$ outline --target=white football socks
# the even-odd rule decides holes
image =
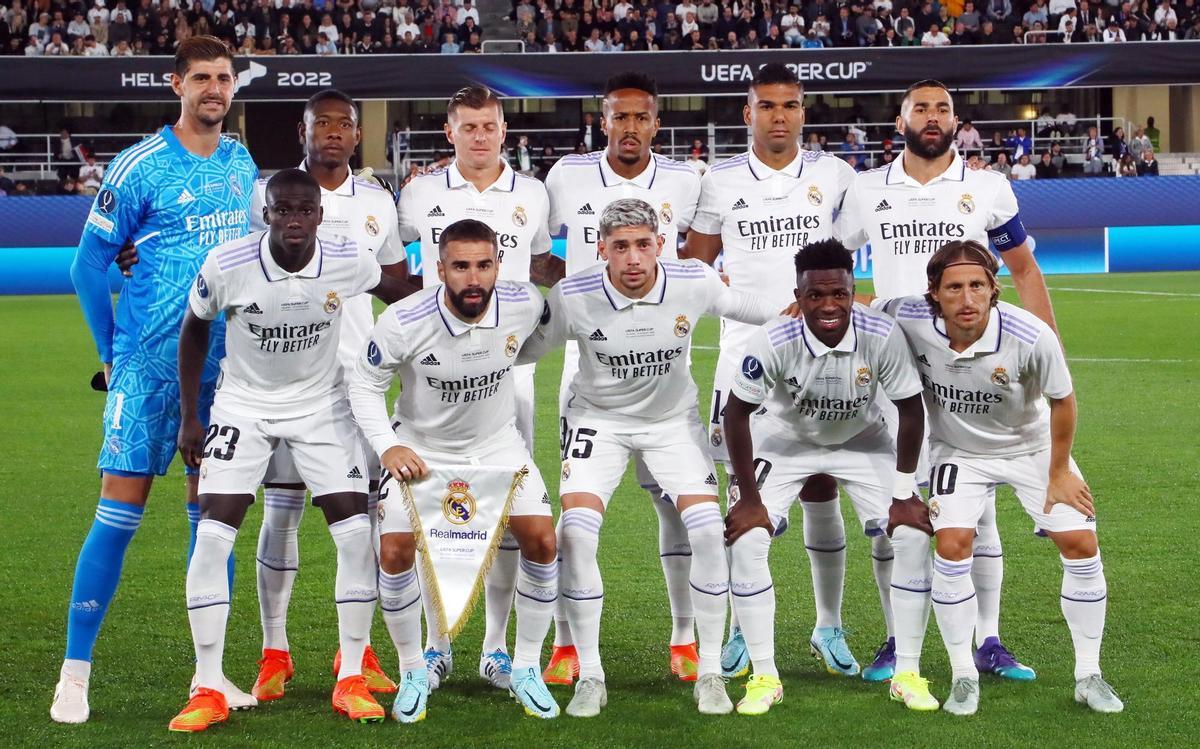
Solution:
[[[741,624],[742,632],[755,674],[779,676],[774,659],[774,623],[776,600],[768,561],[771,538],[765,528],[754,528],[738,538],[731,548],[731,568],[730,572],[733,607]]]
[[[999,637],[999,625],[1001,594],[1004,570],[1004,563],[1001,541],[996,520],[995,488],[993,487],[976,530],[976,536],[973,543],[973,557],[972,576],[978,599],[978,619],[975,632],[975,643],[980,646],[988,637]]]
[[[497,555],[485,581],[485,631],[482,648],[483,653],[490,653],[496,650],[507,652],[507,635],[509,618],[513,608],[514,595],[518,584],[518,563],[520,559],[519,546],[510,531],[506,530],[497,550]]]
[[[809,556],[816,609],[815,627],[841,627],[841,609],[846,563],[846,543],[844,522],[840,510],[840,502],[834,499],[826,502],[800,502],[804,514],[803,525],[804,542]]]
[[[1086,559],[1072,560],[1061,558],[1064,571],[1060,598],[1062,611],[1070,631],[1075,653],[1075,677],[1077,681],[1091,675],[1101,674],[1099,662],[1101,645],[1105,624],[1107,591],[1101,556],[1097,555]]]
[[[379,595],[383,618],[399,657],[399,667],[402,672],[423,667],[424,663],[421,645],[421,607],[418,603],[422,596],[415,568],[392,575],[380,569],[378,580]]]
[[[222,661],[226,627],[230,606],[230,596],[227,563],[238,533],[237,529],[215,520],[203,519],[198,523],[196,545],[187,573],[186,588],[188,615],[195,649],[197,685],[224,692]]]
[[[970,572],[973,560],[969,557],[961,561],[946,560],[935,552],[933,560],[934,573],[931,597],[939,629],[947,649],[954,679],[965,678],[978,680],[978,672],[973,661],[971,644],[972,636],[978,614],[978,602]]]
[[[512,662],[513,669],[532,667],[540,671],[540,654],[553,617],[558,594],[559,561],[555,560],[547,564],[536,563],[520,556],[518,576],[516,582],[516,640]]]
[[[342,656],[338,679],[360,675],[364,651],[367,644],[377,595],[375,555],[371,540],[371,524],[365,512],[331,524],[329,530],[336,548],[337,564],[334,595],[337,611],[340,647]]]
[[[664,495],[659,487],[647,488],[654,509],[658,516],[660,560],[664,575],[672,617],[671,645],[684,645],[696,642],[695,621],[689,582],[692,559],[692,551],[687,531],[671,498]]]
[[[895,636],[894,623],[891,600],[891,585],[894,556],[890,539],[885,534],[881,533],[871,538],[872,569],[881,604],[881,609],[888,639]]]
[[[892,605],[896,643],[896,673],[912,672],[919,673],[920,658],[930,610],[930,593],[933,572],[930,557],[930,537],[923,532],[907,526],[898,526],[893,532],[891,540],[894,556],[890,596]]]
[[[687,532],[692,551],[689,582],[698,635],[698,674],[720,673],[720,656],[725,630],[729,585],[729,566],[724,544],[724,520],[717,502],[711,501],[692,505],[679,514]]]
[[[286,630],[288,608],[299,564],[298,533],[305,506],[305,490],[266,487],[264,491],[264,511],[256,556],[257,586],[263,637],[263,648],[288,651],[289,647]]]
[[[604,516],[595,510],[584,508],[573,508],[562,512],[558,541],[561,554],[561,595],[579,658],[580,678],[595,678],[604,681],[599,648],[599,633],[604,591],[597,555],[600,530]]]

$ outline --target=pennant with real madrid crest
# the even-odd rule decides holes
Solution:
[[[483,588],[485,578],[494,560],[508,521],[509,509],[525,488],[527,466],[430,465],[430,475],[419,481],[399,484],[415,539],[425,584],[438,620],[438,629],[446,636],[453,638],[464,628]],[[389,484],[396,487],[390,480],[381,485],[381,494]]]

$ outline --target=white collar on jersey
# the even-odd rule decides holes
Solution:
[[[621,176],[614,171],[608,161],[606,150],[600,152],[598,163],[602,181],[604,187],[611,187],[626,183],[633,184],[644,189],[650,189],[654,183],[657,172],[657,162],[655,155],[651,153],[648,165],[642,172],[631,179],[627,179]]]
[[[931,322],[936,332],[946,340],[947,348],[958,358],[968,358],[983,354],[999,352],[1003,323],[1000,312],[996,306],[989,309],[989,318],[982,337],[962,352],[955,352],[949,348],[949,338],[945,330],[945,324],[943,318],[939,315],[933,317]]]
[[[331,191],[321,187],[322,194],[331,193],[343,196],[354,196],[355,194],[353,170],[349,170],[346,180],[334,190]],[[302,171],[308,171],[306,165],[306,160],[302,160],[298,168]]]
[[[501,158],[502,171],[497,180],[483,191],[496,190],[504,192],[514,192],[516,183],[517,175],[511,168],[507,161]],[[445,170],[447,188],[452,189],[467,187],[474,189],[474,185],[465,178],[457,167],[457,162],[453,161]]]
[[[926,185],[922,185],[908,175],[904,168],[905,151],[901,151],[888,167],[885,184],[889,185],[900,184],[905,184],[916,187],[926,187],[943,180],[963,182],[968,168],[956,149],[952,145],[953,158],[949,166],[942,174],[935,177]]]
[[[443,322],[452,337],[456,337],[477,328],[492,329],[499,327],[499,310],[500,302],[494,290],[487,310],[479,322],[475,323],[467,323],[461,320],[446,307],[445,294],[445,284],[440,284],[436,296],[436,307]]]
[[[817,358],[821,357],[832,351],[851,353],[857,350],[857,334],[852,317],[851,322],[842,338],[837,345],[831,348],[822,343],[804,321],[801,321],[801,328],[802,338],[810,355]]]
[[[622,294],[615,288],[610,280],[607,269],[602,274],[602,288],[614,310],[623,310],[640,303],[645,304],[661,304],[665,298],[665,290],[667,282],[666,274],[661,263],[657,263],[657,273],[654,285],[646,295],[639,299],[631,299]]]
[[[795,159],[779,171],[767,165],[759,159],[752,148],[747,150],[748,156],[747,166],[754,177],[760,181],[776,175],[781,175],[794,178],[799,178],[802,172],[804,164],[804,149],[798,149]]]
[[[282,268],[275,261],[270,251],[269,244],[269,231],[263,231],[259,241],[259,254],[260,264],[266,278],[270,282],[282,281],[292,277],[303,278],[318,278],[321,274],[323,262],[323,242],[319,237],[316,241],[316,246],[312,258],[300,271],[293,273]]]

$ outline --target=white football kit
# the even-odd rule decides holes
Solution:
[[[284,443],[299,457],[296,468],[315,496],[344,491],[365,492],[367,487],[364,459],[346,398],[338,349],[344,301],[378,286],[382,274],[373,254],[347,239],[318,238],[312,259],[296,273],[284,270],[272,259],[267,232],[258,232],[215,249],[206,260],[189,295],[190,310],[200,318],[211,321],[224,311],[227,317],[226,355],[222,363],[200,476],[200,493],[254,494],[275,448]]]
[[[379,265],[390,265],[404,261],[406,254],[398,233],[396,207],[390,194],[374,182],[351,175],[335,190],[321,188],[322,222],[319,228],[319,237],[348,237],[359,247],[373,253]],[[350,371],[374,324],[373,299],[365,294],[345,299],[343,303],[341,339],[338,348],[338,357],[345,371]],[[286,446],[281,446],[272,456],[265,479],[267,484],[299,484],[302,480]],[[267,229],[263,216],[267,179],[256,180],[251,212],[251,231],[263,231]],[[364,447],[367,458],[367,469],[372,480],[377,479],[379,468],[374,456]],[[298,167],[306,171],[306,161]]]
[[[420,241],[423,284],[427,288],[439,284],[436,263],[440,233],[452,223],[465,219],[477,219],[496,231],[500,258],[499,280],[529,282],[531,257],[549,252],[552,246],[548,228],[549,202],[545,186],[538,180],[516,172],[504,161],[499,179],[481,192],[462,176],[455,161],[445,168],[415,178],[401,190],[399,202],[399,233],[404,242]],[[534,368],[522,366],[513,370],[517,404],[517,426],[531,450],[534,442]]]
[[[717,494],[715,469],[705,450],[703,434],[696,412],[697,390],[687,365],[691,336],[699,316],[716,314],[759,325],[779,312],[775,305],[727,287],[712,268],[698,261],[659,260],[654,285],[641,299],[628,299],[610,283],[607,266],[596,266],[560,281],[547,298],[547,312],[520,360],[533,360],[569,339],[578,342],[581,364],[570,383],[566,409],[561,493],[584,492],[596,495],[606,503],[620,481],[631,453],[642,459],[652,477],[668,496]]]
[[[904,334],[890,317],[856,303],[851,323],[841,341],[832,348],[822,344],[803,321],[783,317],[758,328],[747,347],[732,385],[732,394],[751,405],[768,404],[767,411],[752,422],[756,474],[762,499],[776,529],[785,520],[805,481],[814,474],[832,475],[849,494],[866,536],[885,533],[896,472],[895,446],[888,435],[877,403],[883,399],[902,400],[923,392]]]
[[[1049,514],[1043,512],[1048,480],[1050,445],[1049,407],[1044,398],[1063,399],[1074,391],[1060,343],[1052,330],[1034,315],[1003,301],[990,310],[986,329],[981,339],[960,354],[949,347],[943,321],[921,296],[881,301],[878,306],[895,317],[905,332],[924,388],[924,399],[929,420],[931,470],[930,483],[930,512],[934,527],[976,527],[994,483],[1012,484],[1022,505],[1041,531],[1092,530],[1096,522],[1068,505],[1055,505]]]
[[[830,154],[800,150],[793,161],[778,171],[764,164],[751,150],[714,165],[702,179],[700,201],[691,227],[698,232],[721,235],[724,271],[732,288],[761,297],[783,309],[794,300],[795,277],[794,254],[809,243],[834,237],[835,213],[856,173],[845,161]],[[722,412],[745,348],[758,329],[730,320],[722,320],[720,347],[709,412],[708,434],[713,459],[728,460],[721,424]]]
[[[393,446],[407,446],[429,464],[527,465],[530,471],[524,489],[511,510],[512,515],[551,515],[551,510],[543,480],[515,426],[516,410],[512,372],[518,352],[537,326],[546,304],[536,287],[530,283],[499,281],[483,318],[475,324],[464,323],[447,308],[444,285],[428,288],[390,306],[379,318],[368,344],[360,354],[348,388],[355,418],[378,457]],[[399,506],[384,512],[380,533],[409,532],[407,513]],[[391,420],[387,416],[385,397],[394,377],[402,383]],[[387,501],[381,492],[380,507]]]

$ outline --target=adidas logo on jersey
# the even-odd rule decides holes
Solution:
[[[359,466],[354,466],[348,473],[346,477],[352,479],[362,479],[363,476],[358,467]]]
[[[796,388],[800,388],[801,386],[797,377],[790,377],[785,379],[786,385]]]
[[[749,207],[747,203],[741,198],[739,198],[732,207],[732,210],[745,209]]]
[[[924,366],[931,367],[931,364],[927,358],[924,354],[920,354],[917,358],[917,361]]]
[[[444,214],[439,204],[432,209],[428,212],[427,217],[444,217]]]
[[[263,314],[261,309],[256,303],[252,303],[244,308],[243,309],[244,314]]]
[[[419,364],[427,366],[438,366],[441,364],[432,352],[419,362]]]
[[[590,204],[591,203],[585,203],[578,211],[578,215],[594,215],[594,211]]]
[[[589,337],[589,341],[607,341],[608,339],[600,329],[596,329]]]
[[[177,205],[183,205],[191,202],[197,199],[185,188],[181,193],[177,201]]]
[[[711,486],[718,486],[718,481],[714,473],[709,473],[705,480],[705,484]]]
[[[892,210],[890,204],[884,199],[875,207],[875,212],[879,212],[888,210]]]

